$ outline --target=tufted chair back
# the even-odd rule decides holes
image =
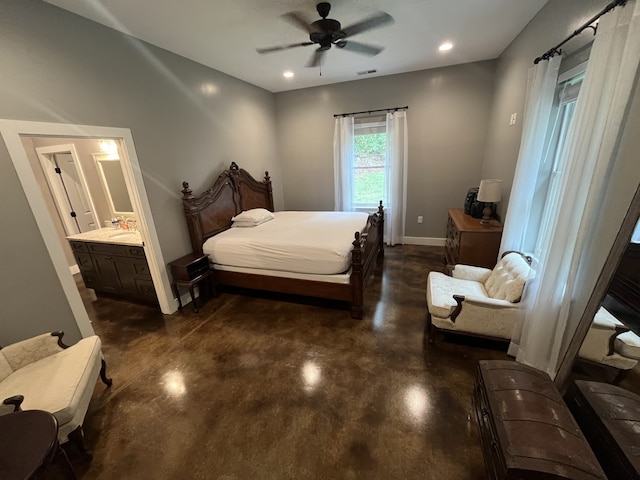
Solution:
[[[484,286],[488,296],[495,299],[505,300],[514,303],[520,301],[523,291],[525,283],[529,275],[530,271],[529,259],[518,252],[510,252],[503,256],[498,262],[484,283]]]

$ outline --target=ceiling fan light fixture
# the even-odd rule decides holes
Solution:
[[[280,51],[303,46],[318,45],[306,67],[316,67],[322,64],[325,53],[333,46],[352,52],[373,57],[383,51],[383,47],[351,41],[352,36],[393,23],[393,18],[387,12],[379,12],[344,28],[339,21],[328,17],[331,7],[330,2],[320,2],[315,6],[321,19],[309,22],[303,13],[294,11],[286,13],[281,16],[288,22],[309,34],[309,41],[256,49],[257,53],[262,54]]]
[[[451,50],[453,48],[453,44],[449,42],[445,42],[440,45],[438,49],[443,52]]]

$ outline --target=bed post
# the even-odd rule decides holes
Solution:
[[[195,197],[192,193],[192,191],[189,187],[189,183],[183,180],[182,184],[183,188],[182,193],[183,206],[190,236],[192,247],[194,253],[202,254],[202,244],[197,240],[202,238],[203,236],[198,207],[197,207]]]
[[[384,257],[384,212],[383,203],[381,199],[380,201],[378,209],[379,224],[378,231],[379,237],[378,242],[379,240],[379,246],[378,257]]]
[[[267,204],[268,202],[267,208],[268,210],[273,212],[274,210],[274,206],[272,188],[271,180],[268,171],[265,171],[264,180],[267,190]]]
[[[363,315],[363,290],[364,286],[363,281],[363,267],[362,258],[361,237],[360,232],[355,232],[355,239],[352,244],[353,245],[351,263],[352,272],[351,277],[352,298],[351,301],[351,317],[355,319],[362,319]]]

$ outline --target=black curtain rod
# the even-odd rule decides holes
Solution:
[[[352,115],[365,114],[369,114],[377,112],[394,112],[400,110],[406,110],[410,107],[407,106],[403,106],[405,107],[397,107],[382,109],[369,110],[365,111],[345,113],[338,114],[334,114],[334,118],[336,117],[340,117],[340,116],[344,117]]]
[[[595,36],[598,27],[590,25],[602,16],[617,7],[626,5],[627,0],[615,0],[610,3],[601,11],[575,31],[568,37],[559,44],[549,49],[545,53],[534,60],[534,64],[538,64],[542,60],[548,60],[557,54],[561,54],[560,47],[576,36],[582,33],[586,28],[593,28]]]

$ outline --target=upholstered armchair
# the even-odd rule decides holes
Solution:
[[[432,344],[436,330],[506,340],[511,338],[512,330],[519,311],[519,302],[530,271],[530,258],[518,252],[506,252],[493,269],[458,264],[454,266],[450,276],[439,272],[430,272],[428,276],[426,298],[428,307],[426,332]]]
[[[640,357],[640,338],[626,327],[605,308],[601,307],[597,313],[578,353],[579,360],[614,368],[619,370],[613,382],[617,384],[636,366]]]
[[[110,386],[112,382],[106,375],[106,367],[101,351],[101,342],[98,336],[87,337],[69,347],[62,342],[63,332],[54,332],[49,334],[44,334],[12,344],[0,349],[0,415],[19,410],[44,410],[54,415],[58,423],[58,441],[63,443],[71,439],[85,455],[90,456],[84,445],[82,426],[95,386],[98,375],[106,385]]]

